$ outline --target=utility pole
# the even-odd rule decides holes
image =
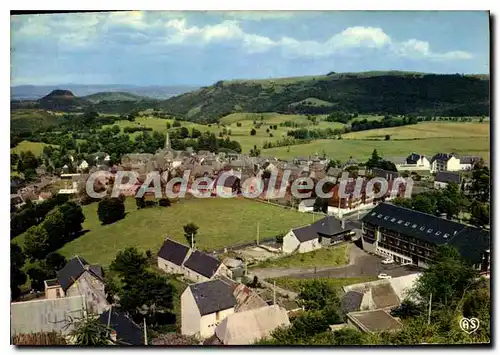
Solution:
[[[143,318],[144,322],[144,344],[147,345],[148,345],[147,338],[147,334],[146,321],[145,317]]]
[[[428,314],[428,324],[430,324],[431,317],[431,313],[432,299],[432,293],[430,293],[429,307]]]
[[[194,249],[194,235],[192,232],[191,237],[191,249],[195,250]]]
[[[273,305],[277,304],[276,303],[276,282],[274,279],[273,284]]]
[[[259,245],[259,232],[260,222],[257,222],[257,245]]]

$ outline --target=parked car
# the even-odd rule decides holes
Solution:
[[[387,258],[381,261],[383,262],[380,263],[385,264],[390,264],[394,263],[394,259],[392,258]]]
[[[380,273],[378,276],[379,279],[390,279],[393,278],[385,273]]]

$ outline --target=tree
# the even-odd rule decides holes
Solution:
[[[56,271],[49,269],[45,261],[46,260],[38,260],[34,263],[32,263],[27,272],[30,278],[31,288],[38,291],[43,291],[45,287],[44,282],[46,280],[54,278],[56,275]]]
[[[172,125],[172,127],[181,127],[181,123],[179,121],[175,120]]]
[[[340,306],[340,301],[338,297],[338,290],[329,283],[323,280],[313,279],[312,282],[308,282],[301,285],[299,295],[298,297],[305,310],[320,310],[324,309],[328,305]]]
[[[120,300],[120,307],[124,310],[136,316],[136,318],[144,316],[154,319],[155,312],[167,312],[173,308],[173,297],[174,289],[165,276],[151,273],[152,272],[145,272],[136,277],[129,278],[125,280],[125,284],[119,294]]]
[[[21,291],[19,286],[23,285],[26,281],[26,274],[21,270],[25,263],[25,256],[21,248],[15,243],[11,243],[10,250],[10,271],[11,279],[10,277],[11,299],[15,300],[21,295]]]
[[[389,135],[385,135],[385,140],[387,141],[391,139],[391,136]]]
[[[316,212],[320,212],[327,213],[328,211],[328,199],[317,197],[316,198],[313,206],[313,210]]]
[[[55,250],[62,246],[66,239],[67,234],[66,230],[66,226],[63,214],[62,214],[58,208],[56,210],[48,214],[41,225],[42,229],[43,227],[47,233],[50,247],[50,250]]]
[[[136,197],[136,203],[137,209],[141,209],[146,207],[146,204],[144,196],[140,197]]]
[[[73,201],[69,201],[58,207],[58,209],[62,214],[64,219],[65,225],[65,231],[67,236],[71,236],[78,233],[82,230],[82,225],[85,220],[85,217],[82,210],[81,206]]]
[[[86,313],[82,318],[72,318],[71,315],[68,322],[66,325],[67,328],[72,327],[70,334],[74,340],[74,345],[85,346],[95,346],[112,345],[111,336],[112,329],[106,325],[100,322],[99,317],[94,315],[91,313]]]
[[[119,220],[124,218],[125,214],[125,209],[124,202],[119,198],[104,198],[99,202],[98,209],[97,213],[100,221],[104,224],[108,224],[113,223]]]
[[[255,144],[254,146],[250,151],[250,157],[256,157],[260,156],[261,151],[256,146]]]
[[[415,291],[422,301],[427,302],[432,292],[432,304],[433,308],[437,309],[450,306],[463,297],[465,292],[474,282],[477,275],[477,271],[473,269],[461,259],[459,252],[453,247],[447,245],[437,246],[437,252],[433,262],[429,266],[429,267],[419,278],[415,287]]]
[[[194,245],[196,242],[196,235],[198,231],[199,227],[195,224],[193,223],[189,223],[183,226],[184,232],[185,237],[189,244],[190,245]]]
[[[490,219],[489,204],[485,203],[482,203],[478,201],[473,201],[470,207],[471,221],[475,226],[483,227],[490,224]]]
[[[437,207],[440,213],[445,213],[448,219],[452,219],[453,217],[457,216],[460,211],[460,205],[453,201],[448,197],[447,196],[443,196],[437,200]]]
[[[189,137],[189,132],[187,128],[185,127],[181,127],[179,131],[179,133],[178,133],[180,138],[184,139]]]
[[[200,131],[195,128],[192,129],[191,138],[195,139],[201,136],[201,131]]]
[[[167,207],[171,206],[171,201],[167,198],[161,198],[159,201],[159,205],[163,207]]]
[[[412,208],[415,210],[426,213],[430,214],[434,214],[435,210],[435,205],[434,203],[428,195],[422,194],[418,195],[412,199]]]
[[[125,279],[134,276],[141,274],[144,272],[147,266],[147,258],[144,254],[139,252],[136,248],[131,247],[119,252],[111,264],[110,269],[120,274],[121,277]]]
[[[407,198],[396,197],[392,202],[395,205],[403,207],[410,209],[412,208],[412,203],[411,199]]]
[[[474,168],[472,172],[472,180],[471,191],[474,196],[481,202],[485,202],[489,201],[490,197],[490,173],[488,167],[484,166],[478,163]]]
[[[31,260],[42,259],[50,252],[50,245],[49,236],[46,230],[41,226],[32,226],[26,231],[24,243],[24,251],[27,257],[31,259]]]
[[[250,132],[251,137],[252,136],[256,135],[256,131],[253,127]]]

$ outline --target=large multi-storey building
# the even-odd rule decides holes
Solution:
[[[362,219],[362,242],[364,250],[380,255],[393,257],[395,261],[404,264],[413,264],[425,268],[434,258],[437,246],[446,244],[457,248],[461,255],[476,268],[482,271],[489,271],[490,233],[487,231],[424,213],[386,203],[382,203],[377,206]]]

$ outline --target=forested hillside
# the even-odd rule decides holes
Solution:
[[[211,86],[171,98],[160,103],[159,107],[172,114],[184,117],[188,120],[214,122],[223,116],[233,112],[265,112],[326,114],[337,111],[385,114],[413,114],[441,116],[466,116],[489,115],[489,77],[483,76],[443,75],[396,72],[380,72],[369,75],[365,73],[355,74],[333,74],[322,76],[287,79],[244,81],[220,81]]]

